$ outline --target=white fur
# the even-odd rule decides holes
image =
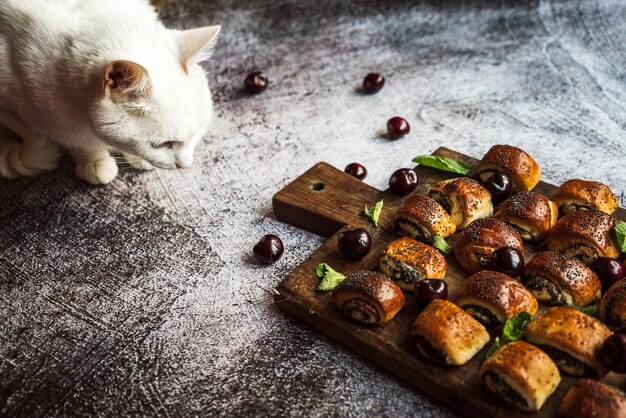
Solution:
[[[59,155],[57,144],[70,151],[76,163],[76,175],[93,184],[107,184],[117,175],[117,166],[109,151],[122,151],[134,168],[148,169],[153,166],[169,169],[188,167],[192,162],[194,148],[205,132],[212,118],[212,100],[205,73],[198,62],[209,57],[220,27],[210,27],[184,31],[167,30],[158,20],[147,0],[0,0],[0,144],[0,176],[32,175],[54,167]],[[133,73],[119,72],[118,68],[131,69]]]

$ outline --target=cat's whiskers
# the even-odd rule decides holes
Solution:
[[[215,97],[215,95],[225,88],[225,87],[236,79],[246,74],[246,72],[241,72],[227,81],[217,88],[212,92],[212,96]]]

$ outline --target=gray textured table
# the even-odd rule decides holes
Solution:
[[[75,179],[68,159],[58,171],[32,179],[0,181],[0,416],[131,415],[453,416],[434,402],[388,374],[277,310],[272,304],[271,289],[322,242],[322,238],[277,222],[271,211],[271,195],[320,159],[341,167],[354,160],[365,164],[370,173],[366,182],[383,189],[392,170],[409,165],[412,157],[443,145],[478,157],[496,142],[522,146],[540,161],[546,181],[557,183],[574,176],[600,179],[613,187],[624,205],[626,133],[626,5],[625,1],[460,2],[306,2],[294,1],[192,1],[165,20],[175,27],[214,23],[223,24],[222,40],[209,67],[215,87],[252,68],[262,68],[272,80],[269,90],[253,98],[240,92],[240,77],[217,92],[217,120],[198,151],[196,164],[189,170],[139,173],[127,170],[108,187],[92,188]],[[251,262],[250,249],[259,237],[270,231],[282,237],[288,250],[274,266],[262,267]],[[402,114],[412,125],[411,135],[391,143],[378,136],[388,117]],[[366,71],[377,70],[387,77],[387,86],[375,96],[361,96],[355,90]]]

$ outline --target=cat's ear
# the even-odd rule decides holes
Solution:
[[[150,79],[147,70],[142,66],[134,62],[122,60],[111,61],[107,67],[104,74],[104,80],[103,87],[106,97],[117,98],[115,97],[138,98],[144,96],[149,93],[150,87]]]
[[[221,26],[218,25],[182,31],[175,31],[176,40],[178,44],[180,61],[184,71],[188,74],[188,68],[192,65],[210,58],[217,40],[217,36],[220,30]]]

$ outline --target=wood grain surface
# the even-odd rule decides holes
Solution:
[[[489,344],[468,363],[460,367],[448,367],[437,365],[421,356],[410,342],[409,333],[410,327],[418,312],[411,295],[407,295],[407,302],[396,318],[381,327],[367,327],[350,322],[330,301],[330,294],[316,291],[319,280],[313,271],[319,263],[325,262],[346,275],[361,269],[377,270],[379,257],[387,244],[397,237],[391,225],[393,216],[404,198],[395,197],[388,191],[382,192],[324,163],[318,163],[275,195],[273,201],[275,215],[286,222],[330,237],[321,248],[294,270],[275,290],[275,299],[278,307],[302,320],[462,414],[471,417],[554,417],[561,399],[575,379],[564,374],[558,388],[538,413],[530,414],[513,410],[490,397],[479,381],[478,372]],[[338,233],[345,228],[366,227],[373,239],[372,249],[365,258],[357,262],[348,261],[338,250],[336,242]],[[467,276],[453,256],[447,258],[448,266],[445,279],[449,286],[450,300],[454,300],[459,285]],[[419,188],[413,193],[425,193],[434,182],[453,175],[418,165]],[[368,219],[360,215],[365,205],[371,206],[381,198],[385,202],[378,228],[374,227]],[[445,148],[439,148],[433,155],[445,156],[473,164],[475,159]],[[542,182],[534,190],[551,197],[555,186]],[[610,373],[604,380],[621,388],[626,379]],[[526,259],[530,260],[540,247],[527,244]],[[619,208],[615,215],[619,219],[625,219],[626,210]],[[454,242],[456,234],[448,240]]]

